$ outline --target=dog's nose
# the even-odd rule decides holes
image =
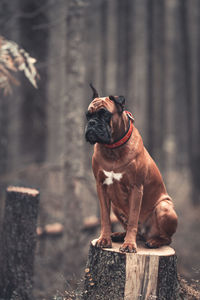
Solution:
[[[89,122],[90,126],[95,126],[96,125],[96,121],[94,120],[90,120]]]

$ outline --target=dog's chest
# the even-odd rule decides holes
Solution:
[[[124,206],[127,201],[130,190],[130,186],[128,183],[128,179],[126,173],[127,172],[120,172],[108,171],[102,170],[102,174],[103,176],[102,180],[102,184],[105,189],[105,191],[109,198],[115,206],[119,207]]]
[[[123,176],[123,173],[118,173],[111,171],[110,172],[103,170],[103,172],[106,177],[103,182],[104,185],[108,185],[108,186],[113,184],[114,182],[115,181],[119,181],[119,183]]]

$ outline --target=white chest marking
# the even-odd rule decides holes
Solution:
[[[120,181],[123,175],[122,173],[114,173],[113,171],[109,172],[108,172],[104,170],[103,171],[107,178],[104,180],[103,184],[109,185],[113,184],[113,183],[114,178],[115,180]]]

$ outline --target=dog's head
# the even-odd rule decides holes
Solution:
[[[105,144],[110,144],[112,141],[112,137],[113,133],[114,123],[118,122],[119,119],[123,112],[125,103],[125,99],[123,96],[119,96],[99,97],[98,94],[92,85],[91,86],[93,93],[93,99],[88,108],[86,113],[87,123],[85,131],[85,136],[86,140],[92,144],[98,143]]]

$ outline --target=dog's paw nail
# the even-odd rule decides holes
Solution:
[[[145,245],[146,247],[151,249],[158,248],[158,245],[157,245],[152,242],[146,242]]]
[[[152,248],[152,244],[147,242],[146,241],[145,246],[148,248]]]
[[[120,248],[119,251],[125,253],[123,252],[130,253],[136,253],[137,252],[136,247],[134,244],[129,244],[131,243],[127,244],[123,244]]]
[[[135,248],[133,249],[132,249],[128,252],[133,253],[137,253],[137,250]]]
[[[120,252],[125,252],[125,249],[121,247],[119,249]]]
[[[111,241],[105,238],[100,238],[96,243],[95,247],[96,246],[98,248],[112,248],[112,244]]]
[[[130,251],[128,247],[127,246],[124,250],[125,253],[129,253]]]

